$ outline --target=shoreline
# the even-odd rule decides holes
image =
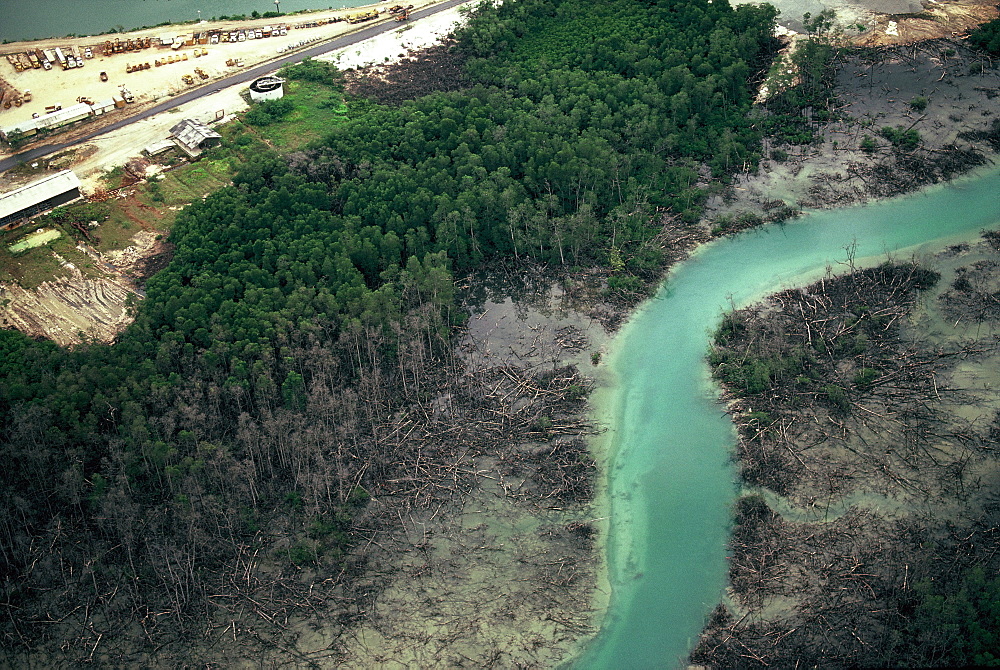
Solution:
[[[837,65],[835,88],[838,119],[811,124],[820,140],[812,145],[794,146],[780,145],[765,139],[761,164],[756,173],[738,173],[728,191],[708,199],[705,217],[710,225],[724,234],[767,221],[774,211],[794,212],[800,208],[822,210],[875,201],[909,193],[931,184],[946,182],[997,159],[1000,154],[1000,137],[991,136],[993,120],[1000,111],[1000,102],[991,92],[1000,87],[1000,72],[986,66],[990,60],[956,40],[936,39],[905,46],[885,46],[863,52],[853,51]],[[919,139],[915,147],[894,146],[883,134],[884,127],[914,129]],[[745,215],[746,224],[741,226],[740,215]]]
[[[190,31],[194,28],[200,30],[235,30],[241,27],[261,27],[277,23],[294,25],[306,17],[310,20],[340,17],[359,9],[387,7],[390,3],[384,2],[366,2],[365,4],[337,9],[327,8],[301,11],[268,18],[254,18],[249,15],[244,19],[207,19],[177,22],[165,22],[155,26],[135,27],[120,32],[114,31],[89,35],[68,35],[63,37],[55,36],[32,39],[7,41],[0,44],[0,56],[21,52],[28,48],[48,48],[64,44],[81,47],[89,45],[101,44],[109,39],[121,38],[154,37],[168,33],[175,28]]]
[[[883,144],[873,156],[856,148],[842,147],[850,123],[829,124],[822,131],[823,143],[786,162],[765,161],[758,173],[741,175],[730,190],[710,204],[699,226],[707,230],[722,215],[737,215],[748,210],[763,216],[768,212],[768,202],[774,200],[772,185],[784,181],[784,206],[799,207],[807,200],[811,209],[821,210],[865,205],[930,188],[949,188],[965,179],[975,179],[977,174],[996,169],[997,148],[988,146],[984,139],[967,137],[983,130],[993,117],[983,110],[983,116],[964,120],[951,119],[949,131],[927,136],[927,145],[914,154],[941,152],[952,141],[964,142],[969,150],[982,151],[984,163],[950,172],[932,172],[921,179],[915,177],[902,185],[885,172],[885,186],[861,190],[844,172],[857,165],[890,165],[909,157]],[[897,93],[894,105],[877,100],[865,104],[861,87],[850,88],[853,75],[842,70],[837,89],[851,96],[851,104],[873,118],[877,110],[877,123],[894,124],[907,117],[910,98]],[[962,108],[969,110],[977,86],[990,91],[993,87],[966,75],[956,91],[931,99],[924,120],[953,116]],[[612,387],[601,387],[594,393],[595,420],[603,422],[613,413],[618,391]],[[647,308],[654,294],[632,308],[610,344],[606,363],[613,368],[615,348],[620,346],[630,324]],[[683,247],[680,258],[668,266],[656,286],[668,281],[677,264],[707,248],[703,241]],[[901,47],[886,47],[881,50],[886,64],[884,77],[894,77],[900,67],[892,64]],[[981,110],[1000,109],[997,102],[981,91]],[[917,53],[940,47],[941,41],[908,48]],[[978,58],[967,51],[957,57],[967,73],[970,59]],[[598,438],[606,454],[613,438],[606,434]],[[613,369],[605,373],[605,381],[615,378]],[[988,75],[990,81],[1000,82],[995,72]],[[859,144],[864,136],[856,133],[853,140]],[[903,69],[909,70],[913,63],[908,58]],[[934,71],[932,66],[920,74],[927,75]],[[607,464],[611,464],[614,454],[607,454]],[[916,87],[912,95],[918,95],[923,91]],[[919,86],[921,80],[917,77],[912,86]],[[941,77],[939,70],[932,76]]]
[[[979,287],[997,283],[997,235],[971,231],[934,243],[934,253],[921,255],[918,266],[938,270],[943,277],[932,286],[912,282],[909,295],[898,289],[886,296],[883,286],[897,281],[892,272],[870,267],[768,295],[735,315],[750,330],[735,336],[732,346],[740,351],[745,339],[780,330],[774,349],[781,350],[786,338],[805,336],[810,322],[813,337],[826,336],[826,323],[840,321],[841,294],[863,290],[864,296],[845,305],[864,303],[876,314],[898,314],[898,333],[872,338],[866,364],[881,372],[868,387],[839,380],[851,403],[840,410],[821,399],[808,400],[779,380],[764,395],[740,393],[725,383],[724,401],[740,432],[735,459],[742,469],[742,489],[736,499],[729,582],[726,597],[709,622],[690,661],[726,668],[740,658],[753,660],[752,667],[781,664],[791,658],[820,666],[925,665],[928,658],[881,655],[919,652],[919,642],[881,648],[873,639],[883,627],[901,631],[914,624],[906,615],[894,620],[899,606],[918,596],[909,590],[921,579],[949,583],[939,566],[989,565],[994,541],[982,535],[972,550],[952,541],[956,536],[977,534],[979,516],[988,523],[990,513],[983,503],[1000,465],[989,449],[990,415],[995,427],[1000,398],[993,383],[997,354],[990,342],[998,330],[997,314],[975,317]],[[931,540],[915,549],[905,537],[919,527]],[[796,306],[804,300],[830,309],[799,313]],[[855,620],[854,639],[836,621]],[[899,434],[923,425],[915,440]],[[946,465],[955,458],[963,462],[958,471]],[[895,362],[878,364],[878,357],[887,355]],[[923,289],[913,298],[913,285]]]

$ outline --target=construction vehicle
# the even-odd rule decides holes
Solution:
[[[195,72],[201,79],[205,80],[209,79],[209,75],[201,68],[195,68]]]
[[[181,76],[182,80],[185,84],[190,85],[194,84],[194,79],[192,75],[188,74],[185,74]]]
[[[397,13],[394,20],[397,22],[407,21],[409,17],[409,9],[404,8],[398,13]]]
[[[347,21],[352,24],[359,23],[378,18],[379,14],[378,9],[347,16]]]
[[[126,103],[130,104],[134,103],[135,99],[132,93],[128,89],[123,86],[120,86],[120,90],[122,97]]]
[[[32,94],[30,90],[25,90],[23,94],[23,99],[24,103],[31,102],[33,98]]]

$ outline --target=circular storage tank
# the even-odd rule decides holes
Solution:
[[[250,85],[249,90],[251,99],[255,101],[279,99],[283,97],[283,80],[272,76],[266,76],[256,80]]]

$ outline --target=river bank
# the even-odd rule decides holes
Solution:
[[[726,318],[712,355],[716,375],[723,378],[740,434],[737,457],[745,492],[736,505],[727,601],[715,611],[692,661],[716,667],[789,667],[795,664],[823,667],[885,667],[960,666],[977,662],[963,630],[984,613],[950,615],[934,608],[935,599],[955,599],[975,569],[996,575],[997,555],[995,488],[1000,468],[995,449],[1000,405],[997,338],[1000,316],[994,305],[1000,259],[996,231],[974,236],[916,264],[888,264],[782,292]],[[742,373],[728,352],[739,352],[744,370],[758,360],[772,371],[755,378]]]
[[[410,460],[394,465],[400,475],[396,492],[377,493],[371,511],[381,524],[392,523],[391,515],[399,506],[385,504],[384,499],[416,501],[409,509],[420,508],[408,522],[400,516],[396,542],[385,553],[395,561],[380,573],[398,575],[401,586],[410,581],[418,585],[387,605],[375,602],[375,596],[393,591],[378,580],[365,582],[342,603],[330,605],[345,596],[334,589],[313,591],[317,575],[303,571],[282,575],[280,580],[261,579],[256,558],[247,561],[247,588],[254,577],[250,597],[259,602],[259,596],[286,587],[295,597],[255,616],[286,615],[294,606],[293,641],[266,648],[269,655],[316,653],[309,660],[339,659],[341,640],[317,629],[326,617],[342,616],[345,622],[367,621],[370,625],[357,642],[369,651],[362,658],[381,663],[386,657],[380,637],[396,624],[371,624],[377,607],[388,620],[421,601],[428,616],[440,618],[432,624],[409,629],[405,635],[390,644],[405,652],[417,642],[424,645],[414,662],[435,658],[443,649],[459,663],[472,647],[486,654],[472,661],[478,664],[512,662],[514,649],[502,648],[499,656],[493,655],[502,639],[483,646],[480,635],[514,613],[498,610],[466,616],[495,592],[478,586],[484,577],[464,555],[484,557],[502,545],[515,544],[515,548],[500,554],[496,564],[486,559],[486,572],[497,570],[501,586],[518,577],[510,568],[516,561],[546,586],[538,590],[517,591],[517,598],[547,600],[549,592],[589,581],[586,564],[577,571],[567,547],[576,542],[586,550],[592,511],[584,510],[544,517],[544,527],[527,526],[527,533],[555,537],[548,550],[531,541],[514,540],[512,531],[527,523],[525,515],[510,513],[499,525],[480,519],[490,499],[510,496],[501,482],[522,487],[522,467],[538,475],[533,486],[544,494],[563,489],[572,491],[581,478],[575,466],[583,466],[578,438],[589,430],[585,426],[569,425],[568,416],[585,411],[580,402],[587,383],[561,365],[562,355],[526,371],[511,370],[508,363],[475,372],[482,378],[466,380],[457,366],[448,372],[454,377],[434,396],[405,411],[394,407],[390,421],[378,426],[378,443],[408,444]],[[591,633],[590,612],[581,610],[581,601],[575,596],[559,601],[556,624],[543,624],[547,639],[556,638],[556,644],[567,644],[566,637]],[[216,644],[225,635],[245,639],[255,626],[253,617],[229,605],[220,607],[206,645]],[[467,491],[466,475],[474,475],[482,489],[468,496],[469,508],[440,504],[438,485],[445,487],[448,496]],[[678,232],[677,238],[662,237],[660,242],[676,249],[692,243],[692,234],[664,215],[664,227]],[[432,464],[421,450],[427,445],[442,461],[433,463],[438,475],[421,488],[411,477]],[[453,518],[440,543],[428,540],[425,532],[436,516]],[[451,450],[457,440],[477,445],[469,472],[452,464],[466,462],[462,453]],[[476,414],[483,399],[498,402],[503,421],[496,415],[483,422]],[[453,589],[438,602],[421,589],[431,586],[437,591],[464,578],[466,587]],[[467,622],[468,641],[456,645],[445,631]],[[559,656],[550,646],[527,660],[548,664]],[[516,447],[500,440],[511,426],[521,429]],[[534,606],[530,621],[518,621],[536,633],[538,616],[547,609]],[[650,582],[639,565],[628,577],[643,587]],[[102,640],[91,625],[92,636],[80,642],[96,650]],[[527,635],[514,638],[516,647],[535,644],[537,637]],[[544,474],[541,462],[565,463],[554,473]],[[472,606],[452,607],[454,601],[466,601],[470,590],[476,591]],[[384,527],[369,535],[372,547],[382,543]],[[578,334],[571,330],[558,337],[569,344],[579,341]],[[177,641],[166,653],[183,655],[185,641]],[[461,393],[472,404],[461,406],[452,401]],[[498,433],[484,428],[491,421],[502,425]],[[486,319],[486,310],[473,315],[478,322]],[[543,562],[530,562],[537,554],[547,559]],[[541,491],[538,481],[552,487]],[[432,562],[422,555],[434,553]],[[423,579],[429,569],[434,578]],[[528,450],[521,451],[526,436]],[[576,614],[567,620],[567,610]]]
[[[994,160],[1000,145],[994,120],[1000,110],[1000,74],[988,59],[955,40],[934,40],[905,46],[893,46],[849,52],[835,65],[835,103],[827,110],[805,110],[820,141],[809,145],[787,146],[764,140],[765,159],[758,171],[739,173],[730,190],[709,200],[707,217],[713,219],[751,214],[750,220],[766,219],[775,209],[819,209],[844,206],[902,194],[942,181]],[[887,140],[883,128],[914,130],[916,143],[905,145]],[[819,121],[823,111],[834,120]]]

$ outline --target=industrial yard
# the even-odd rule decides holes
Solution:
[[[385,20],[405,21],[409,10],[434,4],[425,0],[409,7],[384,5],[243,21],[221,21],[167,26],[122,34],[42,40],[4,45],[0,70],[0,139],[21,147],[40,130],[52,131],[94,116],[107,115],[115,120],[155,102],[294,51],[354,31],[370,23]]]

